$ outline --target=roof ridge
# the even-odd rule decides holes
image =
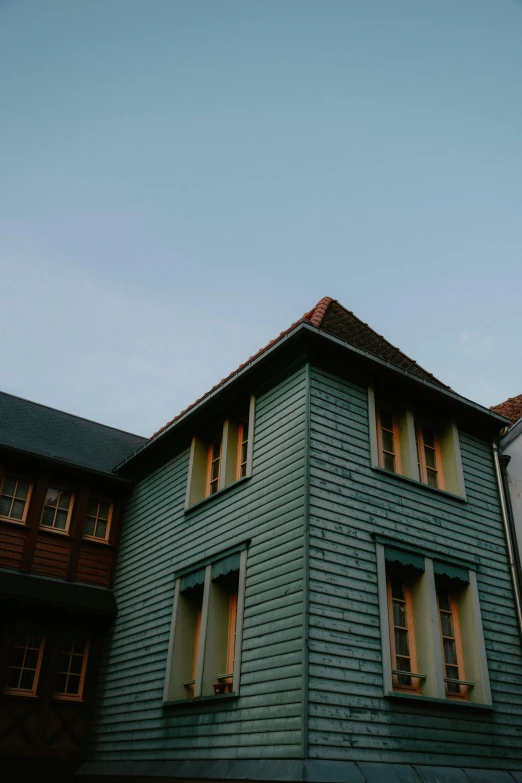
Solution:
[[[55,412],[57,412],[63,415],[90,423],[108,429],[145,440],[149,440],[146,436],[138,435],[134,433],[118,428],[75,414],[47,405],[12,394],[4,391],[0,391],[0,394],[11,398]]]
[[[305,313],[301,320],[307,320],[314,326],[319,328],[328,308],[332,302],[338,303],[337,300],[333,300],[331,297],[325,296],[316,304],[314,308],[307,313]]]

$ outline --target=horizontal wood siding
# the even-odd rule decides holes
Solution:
[[[104,544],[99,544],[82,541],[79,553],[75,576],[75,581],[79,581],[102,586],[108,586],[110,578],[111,568],[113,556],[113,550]]]
[[[27,527],[8,523],[0,523],[0,568],[20,569],[20,567],[27,533]]]
[[[32,572],[39,574],[61,578],[65,578],[69,559],[71,544],[70,537],[55,533],[46,533],[40,532],[37,539],[31,567]]]
[[[304,482],[306,370],[302,367],[256,399],[253,477],[185,514],[184,509],[189,453],[180,455],[139,483],[129,501],[124,522],[115,586],[119,611],[104,663],[101,681],[104,692],[94,723],[92,758],[101,760],[178,758],[295,757],[300,755],[302,713],[303,559]],[[248,553],[242,655],[241,694],[237,700],[208,702],[175,708],[161,706],[173,601],[175,571],[251,537]]]
[[[522,658],[507,562],[490,444],[461,432],[460,441],[468,503],[371,469],[366,390],[313,369],[311,385],[310,576],[309,755],[314,758],[518,769],[522,766]],[[379,623],[375,547],[370,532],[377,532],[459,555],[476,557],[479,563],[477,575],[494,709],[491,713],[454,705],[444,706],[393,701],[383,698],[382,659]]]

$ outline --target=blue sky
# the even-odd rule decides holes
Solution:
[[[3,390],[141,434],[155,430],[327,295],[334,297],[458,392],[488,406],[522,392],[520,352],[522,267],[522,2],[511,0],[256,0],[106,0],[88,3],[68,0],[0,0],[0,275]]]

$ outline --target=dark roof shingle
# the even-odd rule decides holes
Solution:
[[[0,391],[0,445],[68,462],[81,467],[110,473],[112,468],[145,443],[147,439],[20,398]]]

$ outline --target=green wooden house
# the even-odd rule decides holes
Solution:
[[[335,301],[327,298],[155,435],[117,468],[117,474],[134,482],[125,517],[115,586],[119,613],[108,640],[88,762],[79,771],[83,781],[308,781],[312,783],[504,783],[522,780],[522,656],[518,590],[492,444],[506,419],[454,393]]]

